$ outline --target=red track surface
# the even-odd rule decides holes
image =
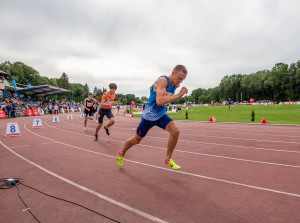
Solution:
[[[42,117],[43,128],[32,128],[33,118],[21,118],[10,120],[0,120],[0,178],[23,178],[26,184],[37,188],[49,194],[79,203],[117,220],[123,222],[231,222],[300,222],[300,126],[282,126],[185,122],[177,122],[181,129],[181,134],[173,158],[182,167],[178,172],[163,166],[168,134],[155,126],[140,144],[127,152],[122,169],[116,164],[116,155],[126,139],[133,135],[140,120],[116,116],[117,123],[111,128],[111,135],[107,136],[102,128],[99,133],[99,142],[92,141],[96,124],[89,122],[87,130],[83,131],[83,122],[78,113],[73,115],[74,120],[67,120],[67,114],[60,114],[60,123],[52,124],[52,116]],[[36,216],[43,222],[112,222],[100,216],[74,205],[50,198],[20,185],[21,195]],[[1,222],[35,222],[32,216],[26,211],[17,194],[17,188],[0,191],[0,210]],[[16,137],[4,137],[7,122],[18,122],[22,136]]]

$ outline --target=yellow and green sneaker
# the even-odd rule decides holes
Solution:
[[[171,159],[168,161],[165,160],[164,163],[164,165],[169,166],[173,169],[178,169],[182,168],[178,165],[176,165],[176,163]]]
[[[122,156],[121,155],[121,150],[118,151],[117,162],[120,167],[123,167],[123,161],[124,157]]]

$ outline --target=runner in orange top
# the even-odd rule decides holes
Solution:
[[[106,130],[106,134],[109,135],[110,135],[109,128],[111,126],[115,123],[114,116],[112,112],[111,111],[112,106],[116,104],[116,103],[114,100],[116,96],[116,94],[115,92],[117,88],[117,85],[113,83],[112,83],[110,84],[109,85],[109,91],[103,94],[100,106],[101,106],[99,110],[98,125],[96,128],[94,139],[96,141],[98,141],[98,132],[100,129],[102,125],[104,116],[108,116],[106,117],[110,120],[109,123],[103,128]]]

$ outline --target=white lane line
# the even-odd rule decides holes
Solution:
[[[18,148],[30,146],[35,146],[39,145],[52,144],[56,142],[48,142],[46,143],[32,144],[24,145],[16,146],[12,146],[9,148]]]
[[[204,144],[215,145],[231,147],[243,148],[248,149],[263,150],[268,151],[283,152],[292,153],[296,153],[300,154],[300,151],[286,150],[271,149],[259,147],[242,146],[236,145],[227,144],[217,143],[212,143],[203,141],[197,142],[199,141],[180,140],[177,141],[183,141],[193,143]],[[156,137],[148,135],[147,134],[147,138],[153,138],[166,140],[169,138]],[[62,122],[66,123],[66,124],[75,126],[79,127],[79,126],[74,124],[68,123],[63,121],[63,118],[62,121]],[[122,134],[126,134],[131,135],[131,133],[117,132],[113,132],[115,133]],[[95,128],[91,128],[87,127],[87,129],[93,129]],[[108,139],[103,138],[103,139],[108,140]],[[142,144],[137,144],[140,145],[144,145]],[[181,150],[177,150],[175,151],[179,151]],[[62,132],[63,130],[60,129]],[[64,130],[64,131],[68,131],[66,130]],[[74,133],[76,132],[71,132]],[[55,128],[54,126],[53,128]]]
[[[296,138],[300,138],[300,134],[299,136],[281,135],[265,134],[257,134],[241,132],[226,132],[226,134],[230,134],[235,135],[235,134],[242,135],[264,136],[277,137]],[[198,135],[194,134],[190,134],[183,132],[185,131],[192,132],[196,131],[205,132],[222,133],[224,133],[225,132],[218,131],[200,130],[188,129],[180,128],[181,132],[180,136],[181,135],[186,136],[184,135],[193,136],[200,136]],[[132,130],[132,128],[128,128],[116,126],[113,127],[116,128]],[[158,132],[164,134],[168,134],[168,132],[162,131],[153,131],[152,129],[152,132]],[[218,136],[209,136],[205,135],[205,137],[220,137]],[[253,139],[251,140],[256,140],[257,142],[257,139]],[[97,123],[93,123],[91,124],[95,124]],[[79,121],[78,118],[77,121]],[[234,137],[233,139],[235,139]],[[238,139],[240,139],[239,137]]]
[[[243,128],[243,126],[240,128],[236,128],[236,126],[231,128],[230,127],[224,128],[219,126],[217,127],[208,127],[207,125],[205,126],[201,126],[201,128],[215,129],[224,130],[228,130],[226,129],[232,130],[249,131],[261,132],[265,132],[267,130],[269,132],[278,132],[283,133],[281,132],[290,133],[296,133],[299,131],[293,131],[287,130],[289,131],[283,130],[268,129],[264,130],[266,129],[248,128]],[[265,128],[271,127],[275,127],[271,125],[266,126],[258,125],[255,126],[258,127],[267,127]],[[207,123],[210,124],[231,124],[229,123]],[[285,125],[282,127],[292,127],[299,128],[299,126],[285,126]],[[242,125],[248,125],[246,122],[246,124],[240,123]],[[199,128],[199,126],[194,126],[197,128]],[[180,120],[175,120],[178,121]],[[251,127],[253,126],[248,126]]]
[[[267,188],[256,186],[241,183],[220,179],[191,173],[187,172],[169,169],[158,166],[153,165],[139,162],[131,160],[125,159],[128,162],[155,168],[171,172],[177,174],[181,174],[189,176],[211,180],[219,182],[231,184],[235,185],[254,189],[259,190],[270,192],[287,195],[300,198],[300,194],[291,193],[283,191],[275,190]],[[69,147],[88,152],[107,157],[111,158],[116,159],[116,156],[113,156],[96,152],[79,147],[64,143],[35,133],[26,128],[26,124],[23,125],[25,129],[33,134],[38,136],[61,144]]]
[[[290,144],[300,144],[300,142],[283,141],[278,141],[262,139],[252,139],[242,138],[234,137],[218,136],[207,135],[203,135],[197,134],[199,135],[190,134],[186,134],[184,133],[180,135],[188,135],[195,136],[199,137],[199,136],[211,138],[221,138],[225,139],[242,140],[248,141],[263,142],[277,143]],[[179,139],[178,141],[186,141],[195,143],[194,142],[196,141],[182,140]],[[124,134],[130,134],[128,133],[121,133]],[[117,128],[122,128],[120,127],[114,127]],[[151,136],[147,136],[148,138]],[[154,137],[152,136],[152,138],[156,138]],[[129,129],[132,130],[132,128]],[[161,137],[156,137],[159,138]]]
[[[280,135],[262,134],[242,133],[244,132],[226,132],[226,134],[230,134],[235,135],[233,134],[245,135],[262,136],[280,137],[295,138],[300,138],[300,136],[296,136]],[[180,128],[181,132],[180,135],[186,135],[195,136],[199,136],[195,134],[189,134],[182,132],[185,131],[193,132],[195,131],[208,132],[219,133],[223,133],[225,132],[215,131],[202,130],[184,129]],[[114,126],[114,128],[116,128],[132,130],[132,128],[118,127],[120,126]],[[168,132],[160,131],[151,131],[153,132],[157,132],[165,134],[168,134]]]
[[[138,210],[132,207],[125,204],[112,199],[104,195],[94,191],[81,185],[74,182],[55,173],[31,161],[19,154],[14,151],[7,146],[0,140],[0,144],[13,154],[27,162],[45,172],[59,179],[76,187],[96,196],[102,199],[120,207],[139,215],[143,217],[151,220],[155,222],[163,223],[167,223],[167,222],[154,216],[148,214],[144,212]],[[30,132],[36,135],[39,135],[32,132],[26,128],[24,123],[24,127]],[[49,140],[54,141],[56,141],[49,138],[45,137],[42,138],[46,138]],[[56,143],[62,143],[57,141]]]
[[[244,132],[238,131],[240,132],[226,132],[226,134],[239,134],[246,135],[263,136],[280,137],[296,138],[300,138],[300,134],[299,136],[281,135],[266,134],[262,134],[264,133],[258,134]],[[182,128],[179,130],[184,131],[193,131],[210,132],[219,133],[223,133],[225,132],[219,131],[212,131],[200,129],[188,129]],[[114,127],[114,128],[129,129],[133,129],[131,128],[126,128],[115,126]],[[180,133],[183,135],[193,135],[195,134],[190,134]],[[128,122],[123,120],[118,122],[124,122],[131,123],[133,122]],[[236,128],[229,128],[227,129],[232,129],[237,130]],[[74,120],[81,121],[78,118]],[[266,130],[258,130],[261,131],[266,132]],[[282,131],[276,131],[274,132],[278,132],[282,133]],[[298,132],[296,131],[288,131],[291,132]],[[204,126],[203,126],[203,128],[209,128]],[[258,131],[254,129],[253,129],[253,131]],[[275,131],[273,130],[267,130],[270,131]],[[199,128],[199,126],[195,127],[198,128]],[[224,128],[219,128],[222,129]],[[245,129],[248,130],[250,129]],[[175,121],[177,121],[176,119]],[[218,127],[217,129],[219,129]],[[197,136],[196,134],[195,136]],[[202,126],[201,127],[202,129]]]
[[[214,138],[224,138],[238,140],[246,140],[259,142],[261,141],[265,142],[278,143],[285,143],[283,144],[289,143],[296,144],[300,144],[300,142],[289,142],[281,141],[265,140],[251,139],[239,138],[225,137],[215,136],[199,135],[194,135],[199,137],[200,136]],[[197,143],[203,143],[203,141],[197,141],[187,140],[179,139],[178,141],[188,142]],[[153,136],[147,136],[147,138],[155,138],[162,139],[164,138]],[[123,134],[130,134],[132,133],[116,132],[114,133]]]
[[[179,124],[185,123],[190,124],[202,124],[201,128],[218,129],[224,129],[243,130],[257,131],[261,131],[265,132],[266,131],[262,129],[252,128],[242,128],[245,127],[245,126],[252,127],[257,127],[262,128],[267,127],[265,128],[278,127],[288,127],[299,128],[300,126],[299,124],[292,125],[288,124],[274,124],[262,125],[259,123],[247,123],[227,122],[221,122],[211,123],[207,121],[193,121],[177,120],[173,120]],[[121,121],[129,123],[133,123],[133,122],[132,118],[131,121],[126,121],[130,119],[125,118]],[[268,131],[278,132],[282,132],[283,130],[268,129]],[[226,128],[221,127],[219,127],[223,125],[230,125],[234,127],[224,127]],[[283,131],[286,132],[296,133],[299,131]],[[220,125],[216,127],[210,126],[208,128],[208,125],[215,125],[213,126]],[[199,126],[194,125],[190,127],[194,127],[198,128]],[[134,118],[139,121],[142,119],[138,118]],[[238,127],[236,126],[241,127],[241,128],[236,128]]]
[[[285,164],[275,163],[260,161],[243,159],[239,158],[230,157],[215,155],[203,153],[189,152],[190,151],[175,150],[178,152],[197,155],[204,156],[206,156],[218,158],[235,160],[240,161],[256,163],[263,164],[280,166],[296,168],[300,168],[300,166]],[[139,144],[135,146],[139,146],[153,148],[162,150],[166,150],[166,148],[159,147],[148,145],[143,144]],[[73,134],[76,134],[92,138],[92,136],[74,132],[67,130],[62,130]],[[124,141],[112,140],[114,139],[99,138],[104,140],[122,143],[123,145]],[[52,128],[58,129],[58,128],[51,126],[46,122],[45,123],[45,124]],[[63,122],[67,124],[69,123],[64,122],[62,118],[62,122]]]

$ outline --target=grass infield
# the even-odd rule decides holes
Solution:
[[[211,106],[191,107],[188,111],[188,119],[186,119],[186,112],[185,108],[175,113],[167,113],[172,119],[177,120],[205,121],[207,121],[213,116],[216,118],[217,122],[228,122],[249,123],[260,123],[264,116],[268,124],[300,124],[300,105],[242,105],[232,106],[232,111],[229,111],[228,106]],[[253,109],[255,113],[255,121],[253,122],[251,120],[251,113]],[[141,115],[134,115],[134,117],[141,117]]]

